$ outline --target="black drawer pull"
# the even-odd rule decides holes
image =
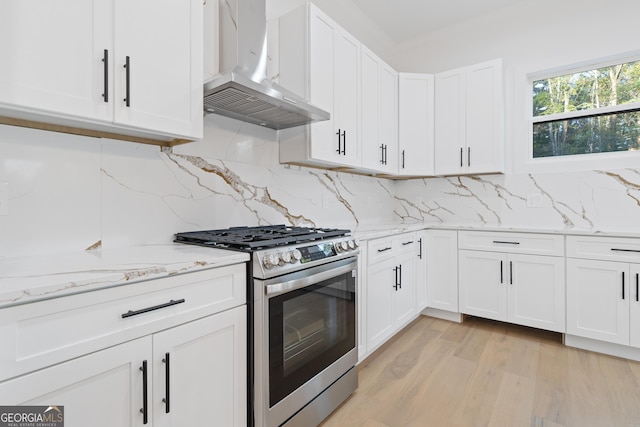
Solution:
[[[185,299],[181,299],[179,300],[171,300],[167,303],[162,304],[134,311],[130,310],[126,313],[122,314],[122,318],[126,318],[134,316],[152,311],[180,304],[185,302]]]
[[[495,241],[494,239],[493,243],[496,244],[504,244],[519,245],[520,243],[520,242],[502,241]]]
[[[418,239],[419,245],[419,252],[418,256],[420,260],[421,259],[423,258],[422,249],[422,238],[420,238]]]
[[[402,242],[402,245],[405,246],[411,244],[415,243],[413,242],[415,241],[409,241],[405,242]]]
[[[626,252],[640,253],[640,250],[629,249],[611,248],[611,251]]]
[[[387,247],[385,248],[376,250],[379,252],[379,253],[387,251],[392,249],[392,247]]]

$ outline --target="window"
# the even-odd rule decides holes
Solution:
[[[640,61],[611,64],[597,68],[593,67],[576,71],[572,73],[532,80],[533,108],[533,158],[538,158],[640,150]]]

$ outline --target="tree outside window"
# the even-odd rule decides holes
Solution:
[[[533,158],[640,150],[640,61],[619,64],[533,81],[532,85],[533,101]]]

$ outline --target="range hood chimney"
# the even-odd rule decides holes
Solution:
[[[267,79],[266,74],[267,61],[266,0],[220,0],[220,22],[219,26],[220,48],[220,77],[204,84],[204,112],[218,114],[278,130],[330,119],[329,113],[309,104],[303,99]]]

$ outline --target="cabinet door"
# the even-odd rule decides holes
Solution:
[[[113,107],[103,100],[105,68],[102,61],[105,48],[112,56],[113,50],[111,39],[112,14],[108,2],[97,0],[61,0],[53,1],[31,0],[3,0],[0,14],[0,56],[2,63],[0,70],[0,106],[92,118],[109,119]]]
[[[398,75],[396,71],[388,65],[381,61],[379,77],[380,75],[379,88],[380,95],[379,129],[379,142],[385,146],[384,155],[385,164],[381,166],[381,170],[387,173],[396,174],[398,170],[398,159],[397,161],[398,143]]]
[[[158,427],[203,425],[203,420],[215,420],[215,425],[234,426],[246,426],[246,307],[242,306],[173,328],[154,335],[153,340],[154,374],[153,406],[155,413],[154,426]]]
[[[361,115],[362,119],[361,134],[361,147],[362,167],[369,170],[393,173],[397,172],[397,127],[396,123],[397,111],[397,73],[374,54],[362,46],[361,67]]]
[[[507,287],[509,278],[505,271],[506,258],[504,254],[500,253],[460,250],[459,255],[459,308],[461,313],[480,316],[485,318],[503,321],[507,321]]]
[[[410,251],[396,258],[397,278],[398,287],[394,291],[394,311],[395,329],[401,328],[414,318],[416,311],[416,281],[417,251]],[[413,242],[412,247],[417,247],[417,242]]]
[[[310,158],[334,162],[339,161],[340,157],[338,153],[338,137],[334,128],[335,123],[334,100],[334,88],[335,84],[334,71],[335,66],[334,59],[335,40],[337,27],[336,23],[314,7],[310,6],[309,45],[309,102],[322,109],[331,113],[330,120],[313,123],[310,127]],[[287,133],[298,132],[294,128]]]
[[[113,60],[115,67],[115,121],[120,124],[180,135],[202,136],[202,79],[203,73],[202,42],[202,0],[171,0],[163,2],[161,8],[154,0],[115,0],[115,54]],[[124,68],[129,57],[129,68]]]
[[[502,60],[495,60],[468,67],[466,75],[466,161],[467,173],[486,173],[503,171],[503,128],[502,117],[503,113],[502,64]]]
[[[370,352],[384,342],[393,332],[394,323],[392,303],[395,291],[394,289],[395,281],[395,258],[391,258],[368,267],[367,280],[365,285],[367,288],[367,317],[366,324],[367,346],[367,351]]]
[[[466,140],[466,67],[440,73],[435,75],[435,175],[441,175],[459,174],[464,171],[467,165]]]
[[[428,230],[426,234],[426,245],[425,249],[426,253],[427,275],[427,303],[428,307],[454,312],[458,313],[458,258],[457,231],[453,230]]]
[[[635,264],[631,264],[628,291],[627,291],[630,302],[630,345],[636,347],[640,347],[640,265]]]
[[[427,267],[428,261],[426,247],[427,249],[428,235],[428,231],[419,231],[416,236],[418,244],[418,253],[416,263],[416,310],[418,314],[426,308],[428,303],[427,294],[428,291],[427,286]],[[456,297],[456,308],[457,306],[457,295]],[[457,251],[456,253],[456,259],[457,257]]]
[[[362,52],[361,66],[362,126],[361,132],[362,142],[362,166],[368,169],[376,170],[381,169],[384,164],[384,153],[380,139],[380,129],[379,124],[381,103],[379,86],[381,69],[380,68],[380,62],[377,56],[367,49],[363,47]]]
[[[339,27],[335,31],[334,44],[334,104],[333,108],[335,137],[339,139],[339,147],[341,151],[341,163],[352,166],[360,166],[359,103],[360,59],[360,42]]]
[[[398,171],[400,175],[413,176],[411,175],[422,176],[433,175],[434,171],[434,79],[432,75],[422,74],[414,74],[400,73],[399,77],[398,108]]]
[[[629,315],[628,282],[629,264],[625,263],[567,258],[567,265],[567,324],[566,332],[570,334],[625,345],[629,345]]]
[[[141,410],[144,406],[143,399],[144,388],[142,367],[143,361],[147,361],[147,373],[148,399],[147,403],[148,425],[153,425],[151,410],[151,337],[145,337],[119,345],[4,382],[0,384],[0,400],[3,405],[53,405],[64,406],[64,426],[69,427],[86,427],[143,426],[144,416]]]
[[[508,322],[559,332],[565,332],[565,297],[564,274],[564,258],[543,256],[509,254],[507,258],[508,265],[505,272],[508,277]]]

